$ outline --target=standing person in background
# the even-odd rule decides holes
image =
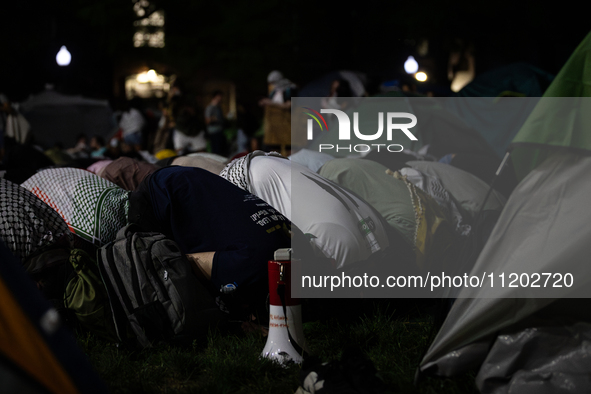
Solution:
[[[173,83],[168,93],[166,100],[159,103],[159,108],[162,114],[158,124],[158,129],[154,137],[151,148],[151,153],[156,154],[161,151],[170,149],[174,149],[174,130],[176,125],[175,120],[175,115],[178,111],[179,104],[183,96],[183,88],[180,80],[176,79]]]
[[[274,70],[268,76],[267,80],[268,82],[269,96],[259,101],[259,105],[264,106],[273,106],[285,109],[291,108],[291,97],[296,96],[296,85],[288,79],[284,77],[280,71]]]
[[[153,152],[154,148],[154,142],[157,134],[160,128],[164,125],[165,119],[163,121],[164,115],[163,111],[164,107],[164,101],[161,99],[157,99],[159,100],[152,101],[149,106],[145,109],[144,113],[146,120],[146,126],[144,129],[143,139],[144,145],[143,144],[144,150],[149,152]]]
[[[224,94],[219,90],[214,92],[210,103],[205,110],[205,119],[206,129],[211,145],[211,151],[216,154],[226,156],[227,146],[226,138],[224,132],[224,117],[220,104]]]
[[[265,108],[265,114],[263,127],[264,133],[264,137],[263,142],[265,146],[264,150],[280,150],[282,155],[288,156],[291,148],[291,98],[296,96],[296,85],[288,79],[283,77],[283,75],[280,71],[274,70],[267,77],[269,96],[260,100],[259,105]]]
[[[32,142],[31,127],[27,120],[18,110],[18,106],[13,106],[9,99],[5,95],[1,95],[0,99],[0,103],[4,117],[3,122],[4,129],[3,136],[5,140],[9,139],[19,144],[28,144]]]
[[[119,127],[122,133],[122,137],[125,143],[134,147],[138,151],[142,149],[142,132],[146,122],[142,114],[139,109],[133,106],[131,102],[126,102],[119,122]]]

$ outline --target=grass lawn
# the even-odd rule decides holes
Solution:
[[[301,366],[295,365],[284,368],[269,360],[258,358],[267,340],[261,333],[223,334],[215,332],[202,341],[194,341],[192,345],[182,347],[163,344],[141,351],[123,349],[87,334],[78,337],[80,345],[89,356],[92,364],[113,393],[293,393],[300,384]],[[397,300],[339,300],[318,302],[309,299],[303,306],[304,320],[304,330],[311,353],[323,361],[338,361],[346,348],[355,347],[365,352],[375,366],[384,381],[393,393],[466,393],[477,392],[474,383],[474,375],[468,374],[452,379],[429,378],[414,387],[413,382],[416,368],[434,334],[433,301]]]

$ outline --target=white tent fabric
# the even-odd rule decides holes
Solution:
[[[19,108],[24,112],[28,112],[42,107],[53,106],[63,106],[82,105],[106,107],[109,105],[107,100],[99,100],[86,98],[76,95],[65,95],[52,90],[46,90],[38,94],[29,97],[25,102],[21,103]]]
[[[50,90],[46,90],[28,99],[18,106],[21,111],[30,124],[35,143],[50,149],[57,142],[61,142],[65,148],[74,146],[78,135],[84,133],[90,138],[95,134],[107,139],[116,131],[117,126],[114,120],[113,113],[107,100],[97,100],[76,96],[66,95]]]
[[[564,321],[560,324],[550,321],[534,321],[530,319],[527,326],[502,331],[495,341],[484,362],[476,379],[477,386],[485,393],[551,394],[560,393],[589,393],[591,386],[591,361],[588,356],[591,352],[591,324],[587,322],[568,322]],[[577,303],[577,307],[584,309],[585,305]]]
[[[341,77],[349,82],[351,89],[356,96],[360,97],[364,96],[366,92],[365,89],[364,82],[366,78],[364,74],[356,72],[343,70],[338,72],[341,76]]]
[[[567,325],[565,319],[584,320],[591,316],[589,308],[571,299],[589,292],[591,277],[588,273],[589,255],[588,249],[591,238],[591,215],[587,209],[591,192],[591,157],[559,151],[530,173],[513,192],[470,275],[485,272],[570,272],[575,279],[572,287],[563,289],[562,298],[527,298],[530,290],[518,288],[483,287],[474,291],[468,290],[461,292],[433,343],[421,363],[420,370],[443,376],[451,376],[486,361],[480,370],[477,381],[480,391],[487,393],[591,392],[591,359],[588,351],[591,347],[589,325],[579,324]],[[550,330],[537,328],[531,319],[537,314],[550,322]],[[561,330],[578,334],[577,341],[555,334]],[[564,380],[573,383],[555,390]]]

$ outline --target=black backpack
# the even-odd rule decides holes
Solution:
[[[131,224],[118,231],[116,240],[100,248],[97,253],[97,259],[101,275],[108,292],[118,337],[124,343],[129,336],[129,326],[139,346],[145,348],[160,340],[173,341],[191,340],[200,336],[205,336],[211,327],[225,321],[227,315],[220,310],[206,288],[199,281],[192,271],[190,263],[174,241],[159,233],[149,232],[139,232],[137,225]]]

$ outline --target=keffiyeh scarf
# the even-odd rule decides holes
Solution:
[[[22,186],[29,190],[51,207],[64,219],[72,232],[84,239],[98,246],[111,242],[115,239],[117,231],[126,225],[129,206],[128,192],[114,184],[96,175],[85,170],[73,168],[57,168],[44,170],[36,174],[23,183]]]
[[[251,192],[250,187],[250,182],[249,169],[251,160],[255,157],[260,156],[269,156],[283,158],[289,160],[277,152],[268,152],[270,153],[258,150],[236,159],[231,162],[221,171],[219,175],[244,190]]]
[[[71,243],[72,237],[67,225],[58,213],[26,189],[5,179],[0,179],[0,237],[16,257],[23,260],[56,244],[67,246]]]

